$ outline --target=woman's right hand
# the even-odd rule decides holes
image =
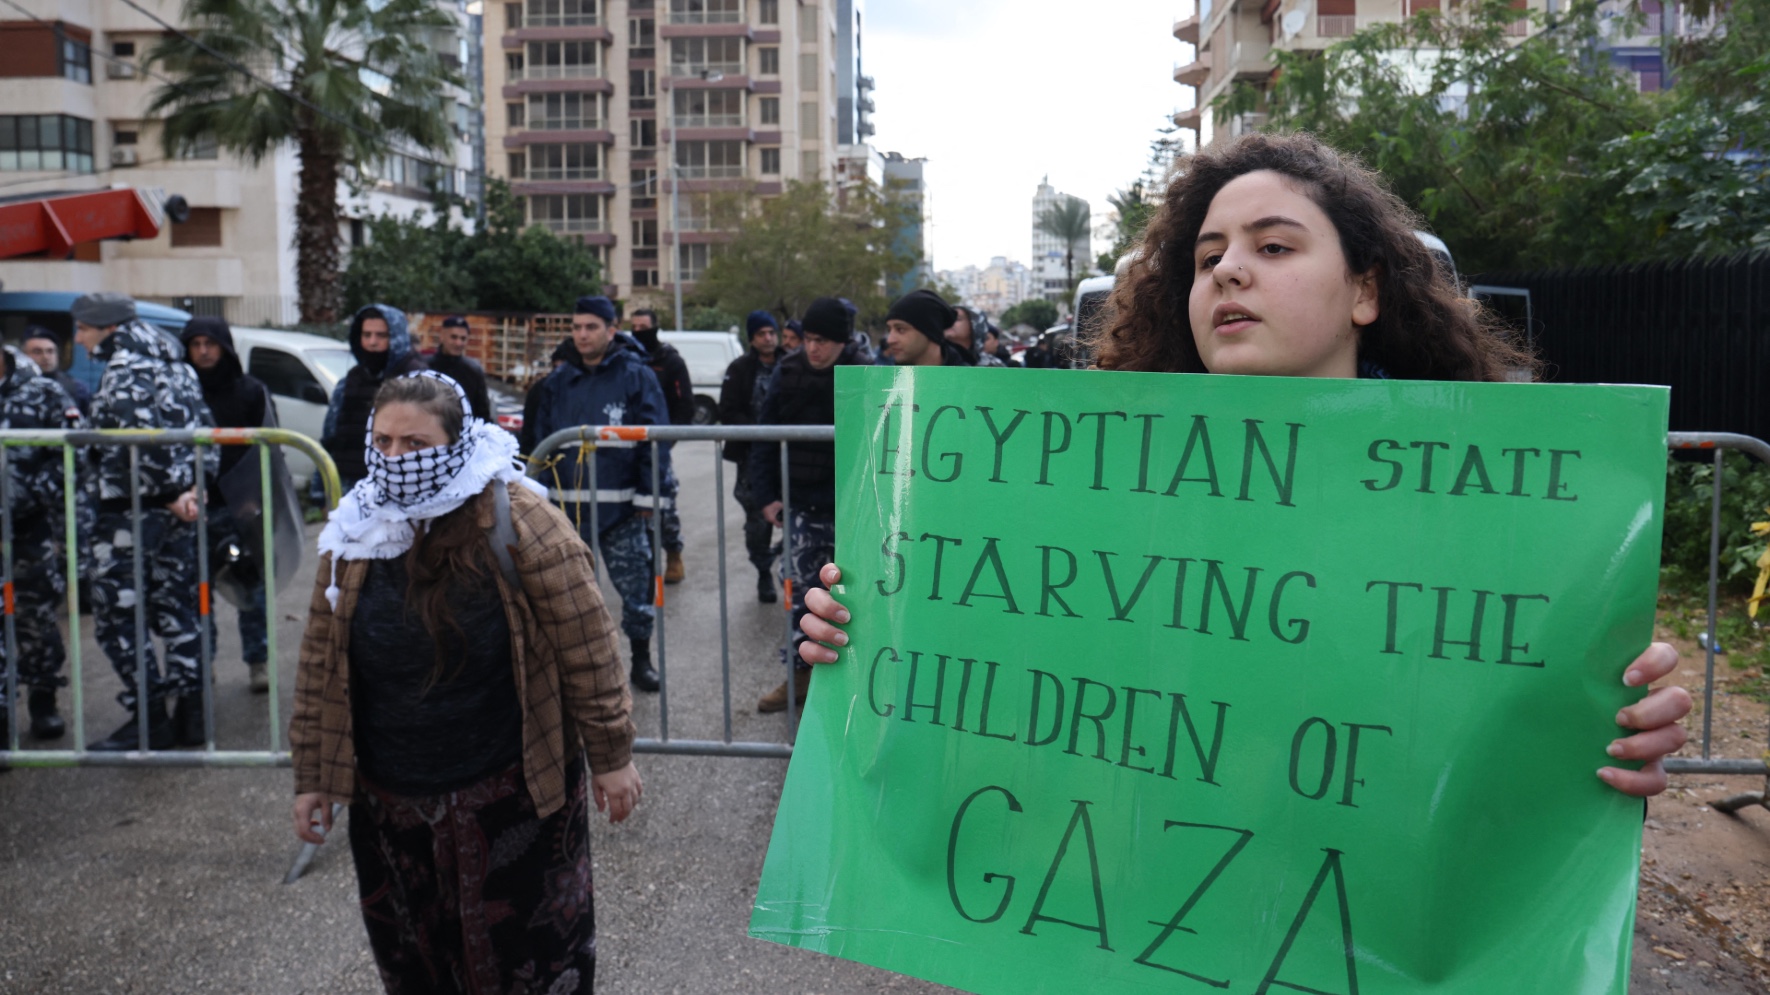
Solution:
[[[837,662],[839,658],[837,650],[820,644],[827,643],[842,646],[847,644],[848,636],[837,626],[851,621],[851,614],[825,588],[812,588],[806,592],[805,601],[807,613],[800,622],[801,629],[808,638],[799,645],[799,656],[807,664],[824,664]],[[841,573],[836,564],[830,563],[821,568],[819,576],[825,586],[832,589],[840,583]]]
[[[333,800],[325,793],[316,792],[297,795],[294,801],[293,816],[296,835],[305,843],[323,844],[333,824]]]

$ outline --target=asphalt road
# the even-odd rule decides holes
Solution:
[[[290,823],[291,778],[287,769],[89,769],[14,770],[0,775],[0,995],[373,993],[381,991],[356,910],[354,875],[342,840],[322,848],[306,876],[290,887],[280,883],[298,848]],[[638,758],[648,786],[643,804],[627,823],[593,825],[599,943],[599,991],[613,993],[771,993],[937,992],[950,990],[849,962],[746,938],[746,926],[786,768],[783,760],[651,755]],[[715,514],[711,443],[679,446],[689,579],[668,589],[665,624],[672,738],[723,739],[716,525],[723,514],[729,553],[732,735],[737,741],[785,742],[785,718],[755,714],[754,701],[784,675],[776,652],[786,624],[780,606],[760,606],[742,544],[742,512],[726,495]],[[217,666],[217,741],[221,749],[264,749],[269,743],[268,697],[249,694],[230,609],[223,606]],[[282,661],[281,723],[287,722],[294,658],[312,585],[312,560],[278,598],[277,651]],[[99,739],[125,717],[113,699],[118,684],[91,637],[84,640],[86,737]],[[643,736],[660,735],[659,699],[643,695],[636,716]]]

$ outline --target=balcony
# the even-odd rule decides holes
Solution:
[[[703,128],[740,128],[745,127],[744,113],[732,114],[677,114],[671,120],[672,127],[680,129]]]
[[[1189,109],[1175,112],[1172,118],[1174,125],[1179,128],[1197,131],[1201,128],[1203,108],[1196,107]]]
[[[520,72],[510,74],[509,78],[511,82],[521,82],[551,80],[569,80],[602,79],[603,75],[600,65],[589,64],[565,65],[529,65]]]
[[[669,68],[669,73],[672,78],[702,80],[709,82],[720,82],[713,77],[727,78],[744,76],[746,69],[745,65],[741,62],[672,63]]]
[[[746,21],[741,4],[732,3],[708,2],[701,0],[671,0],[668,23],[681,25],[700,24],[738,24]]]
[[[1173,35],[1179,40],[1196,46],[1199,42],[1199,18],[1196,14],[1176,21],[1173,26]]]
[[[1197,87],[1202,85],[1210,76],[1212,64],[1212,52],[1208,50],[1200,50],[1192,63],[1175,63],[1173,77],[1176,82]]]
[[[600,22],[596,12],[581,12],[536,14],[531,11],[523,16],[523,27],[560,27],[595,26]]]
[[[678,165],[675,170],[677,177],[683,180],[712,179],[741,179],[744,175],[743,164],[731,164],[729,165]]]

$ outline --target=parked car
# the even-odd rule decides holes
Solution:
[[[271,391],[280,426],[319,440],[332,389],[355,363],[345,342],[311,334],[237,326],[232,328],[236,348],[243,370],[264,382]],[[19,342],[27,325],[41,325],[62,339],[63,364],[70,374],[96,389],[103,370],[73,340],[73,322],[69,309],[79,294],[72,292],[0,292],[0,335],[6,342]],[[177,338],[192,315],[182,310],[138,300],[137,318]],[[313,474],[313,461],[300,451],[284,449],[291,474],[299,481]]]
[[[717,422],[718,398],[725,372],[731,362],[744,354],[745,348],[735,333],[727,331],[660,331],[660,340],[678,349],[684,358],[695,394],[695,425],[705,425]]]

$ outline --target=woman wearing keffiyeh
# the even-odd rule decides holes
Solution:
[[[569,522],[517,468],[514,436],[473,416],[465,395],[449,377],[427,371],[388,381],[377,394],[366,437],[366,476],[345,496],[319,537],[322,560],[302,649],[290,738],[296,774],[295,829],[305,842],[323,842],[334,802],[350,803],[349,835],[372,949],[388,992],[512,991],[591,992],[594,984],[595,941],[587,832],[589,798],[616,823],[631,813],[644,787],[631,758],[630,700],[613,633],[586,548]],[[507,572],[491,543],[513,532]]]

